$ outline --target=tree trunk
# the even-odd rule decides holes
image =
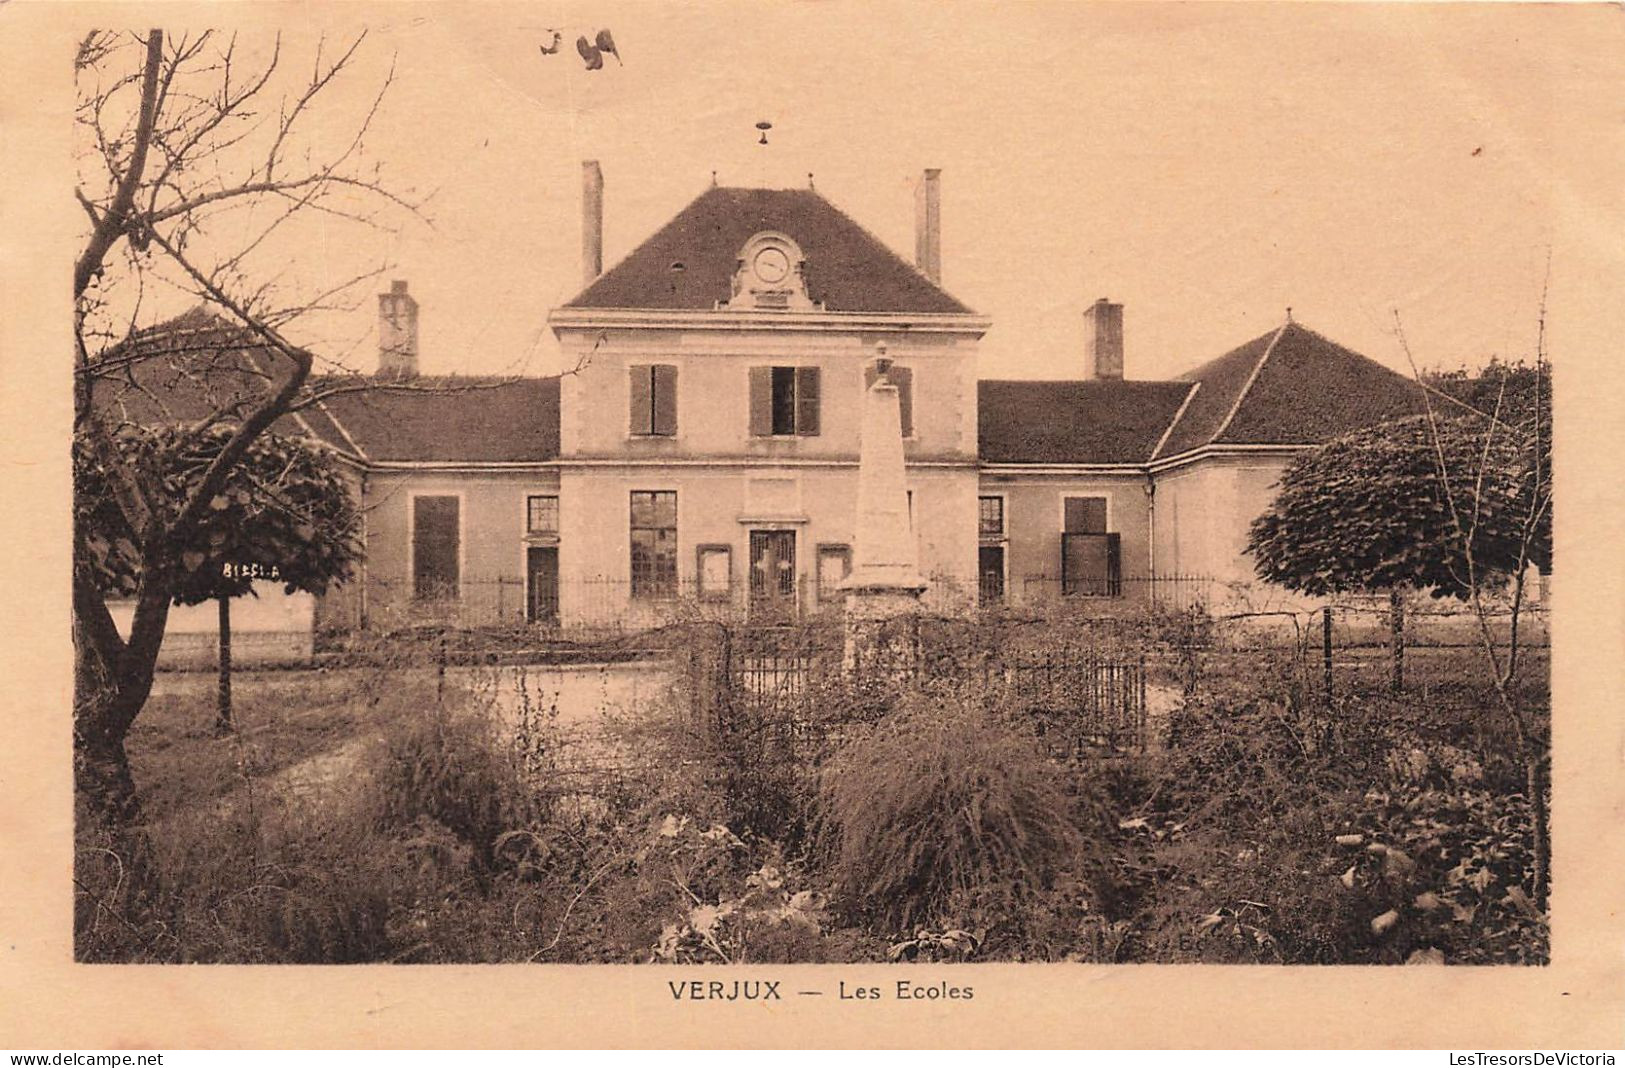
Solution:
[[[220,734],[230,733],[233,729],[232,708],[232,646],[230,612],[230,596],[220,596],[218,600],[218,676],[216,732]]]
[[[1541,754],[1526,763],[1526,789],[1529,795],[1533,822],[1532,897],[1535,907],[1543,912],[1548,908],[1549,882],[1549,830],[1547,796],[1546,756]]]
[[[117,827],[134,823],[139,817],[139,806],[125,746],[127,733],[150,693],[156,660],[167,619],[169,598],[154,586],[140,590],[128,645],[122,640],[92,576],[76,570],[73,586],[73,632],[75,645],[74,760],[76,792],[91,810]]]
[[[115,827],[133,823],[140,814],[124,741],[125,731],[118,730],[120,696],[115,663],[109,661],[107,648],[90,638],[87,625],[75,618],[74,768],[76,792],[92,812]]]
[[[1391,690],[1397,694],[1404,689],[1405,625],[1405,608],[1404,591],[1396,586],[1390,592],[1390,616],[1392,669],[1391,676]]]

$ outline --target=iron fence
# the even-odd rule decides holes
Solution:
[[[327,596],[321,610],[322,624],[330,629],[388,632],[428,627],[456,629],[529,628],[538,631],[638,631],[697,621],[766,624],[828,620],[840,617],[845,597],[839,586],[808,575],[767,589],[736,583],[722,589],[708,587],[701,579],[687,578],[653,587],[626,579],[602,577],[565,578],[538,588],[518,576],[472,576],[445,585],[432,596],[423,596],[411,581],[368,576]],[[1041,575],[1027,576],[1007,583],[939,571],[928,575],[920,609],[928,615],[967,619],[988,613],[1035,612],[1091,617],[1131,614],[1149,605],[1190,611],[1209,603],[1214,583],[1203,576],[1123,576],[1100,588]]]
[[[1024,719],[1056,755],[1077,756],[1089,751],[1143,749],[1148,738],[1146,653],[1144,646],[1103,640],[1093,627],[1036,630],[985,620],[913,615],[854,627],[824,623],[771,626],[711,626],[679,644],[689,651],[695,713],[729,740],[734,753],[751,752],[757,760],[811,759],[859,723],[871,721],[906,690],[926,684],[943,699],[978,701],[992,710]]]

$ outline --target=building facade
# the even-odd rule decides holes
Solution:
[[[1087,337],[1075,381],[980,381],[977,350],[990,322],[941,288],[940,172],[926,171],[917,185],[915,261],[902,258],[815,191],[710,187],[606,271],[602,269],[603,174],[591,162],[583,166],[583,289],[548,317],[570,370],[557,378],[427,379],[418,375],[418,305],[402,281],[380,296],[380,376],[433,388],[347,393],[301,415],[296,431],[320,439],[344,460],[365,513],[365,559],[357,578],[317,608],[320,625],[383,629],[452,620],[470,624],[637,625],[707,613],[779,619],[836,610],[852,558],[864,368],[884,354],[900,392],[909,517],[930,609],[1069,599],[1104,610],[1148,600],[1281,599],[1256,583],[1245,549],[1248,526],[1268,505],[1280,474],[1295,455],[1347,431],[1423,410],[1421,387],[1291,320],[1172,381],[1126,378],[1124,308],[1104,299],[1081,308]]]

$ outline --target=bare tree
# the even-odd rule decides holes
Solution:
[[[254,443],[276,424],[336,393],[365,389],[414,389],[412,382],[382,384],[354,375],[315,374],[316,356],[289,341],[283,331],[301,315],[342,308],[379,269],[310,288],[289,280],[273,257],[292,220],[321,215],[325,222],[388,229],[420,215],[419,206],[387,188],[363,147],[393,76],[393,68],[346,122],[349,134],[335,142],[330,125],[314,129],[316,110],[342,114],[346,99],[334,87],[355,80],[364,34],[334,50],[323,40],[306,66],[291,71],[281,38],[247,61],[237,39],[210,32],[176,36],[155,29],[142,33],[94,32],[82,40],[76,58],[79,171],[75,195],[89,223],[75,265],[75,435],[104,471],[103,491],[129,531],[136,572],[133,618],[127,638],[120,635],[97,580],[83,524],[75,530],[73,613],[76,656],[75,751],[76,785],[93,807],[119,821],[136,815],[135,792],[123,743],[149,695],[183,549]],[[137,391],[163,403],[139,372],[157,365],[181,382],[194,403],[181,420],[193,433],[225,433],[198,476],[179,489],[146,479],[114,442],[122,415],[107,393]],[[202,304],[208,313],[187,329],[153,330],[155,294]]]
[[[1521,682],[1520,623],[1526,604],[1528,571],[1538,563],[1548,562],[1553,514],[1550,396],[1544,391],[1551,377],[1546,338],[1546,293],[1541,293],[1531,394],[1515,417],[1509,417],[1507,401],[1510,370],[1504,363],[1493,366],[1494,392],[1480,451],[1471,463],[1453,462],[1431,391],[1422,390],[1428,402],[1426,417],[1455,551],[1460,562],[1458,580],[1468,593],[1486,670],[1498,707],[1512,725],[1525,775],[1525,789],[1532,812],[1534,847],[1532,882],[1535,907],[1546,908],[1550,872],[1548,794],[1550,769],[1550,733],[1526,702]],[[1510,566],[1480,559],[1480,532],[1505,501],[1492,499],[1498,472],[1495,467],[1508,447],[1518,459],[1510,474],[1516,489]],[[1508,635],[1503,646],[1492,624],[1498,612],[1485,595],[1506,576]],[[1394,318],[1397,338],[1419,383],[1423,379],[1396,311]]]

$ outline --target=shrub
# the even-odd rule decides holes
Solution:
[[[387,725],[372,772],[379,816],[386,826],[409,829],[426,821],[444,827],[472,849],[475,866],[481,873],[491,868],[496,842],[504,832],[536,822],[540,814],[540,797],[523,778],[513,747],[502,744],[490,717],[476,712],[450,713],[437,708],[425,714],[405,717]]]
[[[816,819],[818,839],[839,899],[848,907],[899,925],[1010,912],[1024,896],[1049,884],[1057,873],[1087,857],[1090,843],[1078,829],[1061,771],[1041,754],[1032,736],[991,713],[974,694],[915,694],[906,696],[894,712],[845,743],[820,774]]]

